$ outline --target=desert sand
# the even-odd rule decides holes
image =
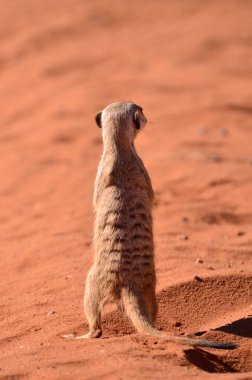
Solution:
[[[0,88],[1,106],[0,129],[0,245],[1,289],[0,380],[40,379],[252,379],[252,123],[252,2],[248,0],[200,1],[92,0],[7,0],[0,3]],[[86,274],[92,262],[93,184],[102,149],[101,132],[94,122],[95,114],[109,103],[117,100],[131,100],[143,106],[149,124],[136,140],[137,149],[151,176],[156,195],[154,221],[159,310],[158,327],[166,331],[239,344],[236,350],[197,349],[164,342],[139,335],[118,311],[108,308],[103,318],[104,334],[103,339],[88,341],[63,340],[61,335],[71,333],[82,334],[87,331],[82,302]]]

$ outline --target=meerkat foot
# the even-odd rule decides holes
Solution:
[[[68,334],[61,336],[65,339],[73,339],[77,337],[73,334]]]
[[[97,338],[101,337],[102,333],[102,330],[98,329],[97,329],[93,331],[90,331],[86,334],[81,336],[77,336],[73,334],[71,334],[63,335],[62,337],[66,339],[86,339]]]
[[[97,338],[101,337],[102,333],[102,330],[100,329],[95,329],[97,330],[90,331],[86,334],[82,336],[77,336],[76,339],[84,339]]]

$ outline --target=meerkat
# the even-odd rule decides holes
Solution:
[[[101,312],[105,304],[112,303],[118,304],[128,317],[138,332],[142,334],[150,335],[171,341],[194,346],[201,346],[217,348],[234,348],[234,343],[222,343],[178,336],[171,336],[154,327],[157,315],[156,284],[152,219],[152,210],[154,195],[150,178],[144,165],[135,148],[134,141],[139,132],[145,127],[147,120],[141,107],[131,102],[120,102],[111,104],[96,115],[96,123],[102,129],[103,151],[95,181],[93,203],[95,211],[94,236],[94,257],[93,264],[87,276],[84,299],[84,308],[90,331],[84,336],[65,335],[66,338],[97,338],[102,335]]]

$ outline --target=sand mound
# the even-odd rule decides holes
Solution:
[[[252,370],[252,358],[250,354],[249,340],[252,336],[251,324],[252,318],[248,316],[251,304],[251,298],[250,291],[252,287],[252,276],[218,276],[198,279],[164,289],[158,296],[159,311],[157,325],[164,331],[172,332],[177,335],[203,336],[202,338],[225,342],[233,341],[239,343],[239,348],[227,353],[214,350],[214,354],[204,349],[184,349],[184,362],[182,355],[173,354],[170,359],[184,365],[192,364],[202,370],[209,372],[248,372]],[[121,336],[135,332],[128,320],[117,310],[104,316],[103,326],[105,337]],[[145,344],[153,346],[153,339],[147,339]],[[239,315],[245,317],[238,320],[233,320]]]
[[[158,300],[159,310],[157,322],[159,328],[165,331],[172,331],[176,333],[191,334],[201,335],[200,332],[211,329],[218,331],[225,331],[223,324],[234,323],[236,317],[246,317],[250,314],[251,298],[250,291],[252,287],[252,276],[236,276],[221,276],[202,278],[198,277],[189,282],[187,282],[164,289],[158,295]],[[105,316],[103,321],[105,334],[111,335],[132,333],[134,330],[118,310]]]

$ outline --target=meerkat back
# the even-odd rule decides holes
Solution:
[[[131,301],[134,300],[135,305],[134,309],[138,308],[140,313],[144,313],[148,319],[154,321],[156,316],[156,305],[155,290],[156,280],[154,262],[154,254],[151,211],[153,200],[153,192],[149,176],[141,160],[137,154],[134,144],[134,140],[139,131],[144,127],[147,121],[141,107],[129,102],[111,104],[96,116],[97,125],[101,127],[103,139],[103,152],[95,182],[94,197],[95,216],[94,235],[94,260],[93,265],[87,277],[84,301],[86,315],[90,328],[89,336],[96,336],[101,334],[100,314],[103,305],[109,302],[119,303],[132,320],[132,314],[129,310]]]

